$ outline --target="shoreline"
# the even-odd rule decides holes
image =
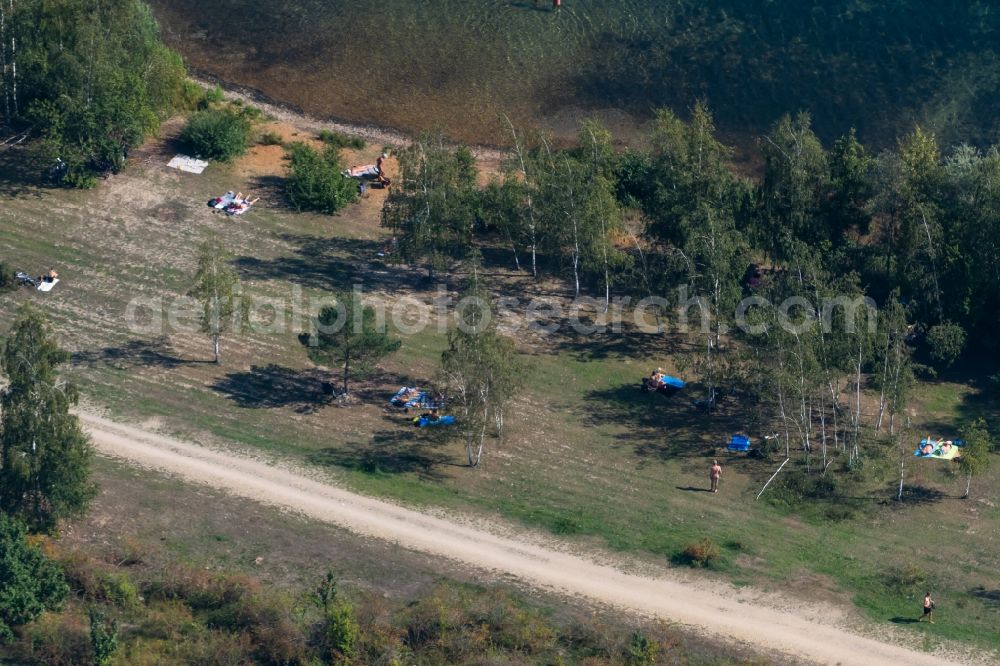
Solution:
[[[250,103],[259,108],[267,115],[302,128],[317,131],[324,129],[332,129],[347,135],[360,137],[370,142],[394,146],[406,147],[413,142],[413,136],[401,130],[372,124],[368,125],[354,123],[333,117],[324,119],[309,114],[291,104],[273,99],[256,89],[235,84],[201,71],[191,71],[187,77],[202,88],[209,89],[218,86],[228,100],[239,100],[245,103]],[[474,144],[467,146],[478,160],[503,161],[506,152],[496,146]]]

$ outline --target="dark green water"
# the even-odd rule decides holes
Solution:
[[[567,129],[582,114],[598,109],[621,124],[641,122],[657,106],[689,107],[698,98],[708,100],[725,130],[759,133],[784,112],[810,111],[821,135],[829,139],[855,126],[866,140],[885,144],[917,122],[936,130],[945,139],[996,140],[1000,97],[1000,12],[993,3],[901,0],[770,1],[766,0],[642,1],[564,0],[563,11],[536,10],[529,1],[389,0],[151,0],[170,43],[181,50],[195,69],[253,88],[315,114],[409,129],[442,126],[459,139],[486,141],[496,140],[499,114]]]

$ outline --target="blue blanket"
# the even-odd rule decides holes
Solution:
[[[727,448],[731,451],[749,451],[750,447],[750,438],[744,435],[737,434],[733,436],[729,445]]]
[[[685,382],[682,380],[673,376],[663,375],[660,380],[661,385],[672,387],[679,389],[684,388]]]
[[[435,426],[450,425],[454,424],[455,420],[454,416],[446,415],[435,418],[426,415],[424,416],[420,416],[416,421],[416,425],[419,427],[430,427]]]

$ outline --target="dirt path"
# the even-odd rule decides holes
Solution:
[[[779,609],[763,603],[761,595],[748,590],[711,589],[711,585],[629,574],[580,556],[529,543],[343,490],[311,479],[306,476],[255,460],[181,441],[84,413],[80,417],[99,452],[144,467],[166,472],[246,498],[297,511],[312,518],[336,524],[355,532],[499,574],[512,576],[529,585],[659,617],[768,650],[825,663],[914,666],[951,663],[943,657],[916,652],[859,636],[834,623],[830,615],[801,607]]]

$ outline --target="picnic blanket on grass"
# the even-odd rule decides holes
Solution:
[[[223,195],[209,200],[208,205],[218,210],[222,210],[235,201],[237,195],[232,190]]]
[[[686,384],[683,380],[672,376],[667,375],[663,375],[660,379],[661,386],[671,387],[678,389],[684,388]]]
[[[206,161],[198,159],[182,154],[178,154],[169,161],[167,166],[184,172],[196,174],[201,174],[209,163]]]
[[[750,439],[747,435],[737,434],[738,435],[733,435],[730,443],[727,448],[730,451],[740,451],[745,452],[750,450]]]
[[[914,453],[915,457],[949,460],[961,457],[961,448],[964,444],[964,440],[959,439],[951,440],[935,440],[931,438],[923,438]]]
[[[43,292],[50,292],[59,281],[59,278],[55,278],[50,281],[42,281],[38,284],[37,289]]]
[[[455,421],[455,417],[450,415],[446,415],[435,418],[425,415],[418,417],[415,421],[416,427],[430,427],[448,425],[452,425]]]
[[[354,166],[342,171],[342,175],[352,178],[376,178],[379,174],[378,167],[374,164],[364,165]]]
[[[230,191],[218,197],[213,198],[208,201],[208,205],[216,210],[220,210],[229,215],[242,215],[251,208],[256,200],[251,201],[246,197],[238,195]]]
[[[420,409],[436,409],[441,407],[438,401],[434,400],[430,394],[415,387],[401,387],[393,397],[389,401],[391,405],[407,409],[415,408]]]

